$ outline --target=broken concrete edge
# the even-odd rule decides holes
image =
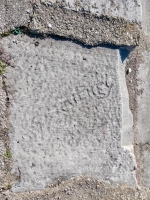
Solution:
[[[20,31],[19,35],[20,34],[26,35],[32,38],[40,38],[41,40],[47,38],[52,38],[57,40],[68,41],[75,43],[82,46],[86,48],[107,47],[106,48],[118,49],[120,52],[120,56],[123,63],[125,59],[127,59],[131,51],[132,53],[136,47],[136,45],[132,45],[128,46],[129,45],[119,44],[117,45],[113,43],[102,42],[94,45],[84,43],[82,40],[78,40],[74,38],[71,38],[63,36],[58,34],[48,33],[38,32],[34,30],[29,29],[28,27],[22,26],[21,27],[17,27]],[[4,33],[0,34],[0,39],[1,39],[10,35],[15,35],[14,33],[15,29],[13,29],[6,32],[2,32]],[[7,61],[6,60],[6,64],[11,65],[13,68],[14,66],[14,64],[7,63]],[[124,55],[123,51],[127,51],[126,52]],[[16,42],[17,40],[17,34],[16,36]]]
[[[6,18],[4,27],[1,28],[0,34],[6,36],[13,30],[18,27],[25,27],[34,34],[51,34],[56,35],[78,41],[79,42],[85,45],[95,46],[101,44],[113,45],[118,46],[135,46],[139,45],[139,41],[141,36],[141,26],[135,22],[131,22],[121,17],[116,17],[107,15],[103,15],[98,16],[98,15],[82,11],[76,11],[67,9],[63,7],[60,2],[56,2],[58,3],[54,3],[50,6],[45,3],[30,3],[31,11],[26,16],[25,20],[22,23],[22,18],[18,18],[18,21],[12,20],[11,22]],[[19,12],[18,15],[22,15]]]
[[[8,118],[9,116],[9,103],[10,105],[9,96],[5,80],[5,70],[4,72],[0,74],[0,92],[1,96],[0,107],[1,112],[0,113],[0,140],[2,141],[3,145],[4,149],[3,147],[2,155],[0,155],[1,156],[0,159],[3,160],[4,165],[5,169],[5,176],[3,180],[0,180],[0,190],[3,190],[10,189],[13,182],[18,179],[17,175],[13,174],[11,174],[12,156],[11,150],[10,147],[10,140],[9,138],[10,126]],[[5,63],[7,69],[7,65],[11,65],[10,60],[10,55],[4,52],[4,50],[2,46],[0,46],[0,61],[4,63]]]
[[[137,24],[124,19],[120,17],[115,17],[107,15],[102,15],[98,16],[90,13],[70,10],[61,7],[60,3],[53,3],[50,7],[45,4],[39,4],[33,3],[33,15],[28,27],[31,30],[35,33],[52,34],[57,35],[79,41],[85,45],[89,45],[94,46],[100,44],[107,44],[119,46],[135,46],[139,44],[140,34],[140,25]]]
[[[136,167],[136,159],[134,154],[134,150],[133,146],[134,142],[134,137],[132,128],[133,124],[133,116],[130,109],[129,108],[129,99],[128,90],[126,86],[126,82],[125,71],[126,61],[130,53],[133,49],[132,48],[128,48],[128,52],[126,48],[121,47],[119,48],[120,52],[120,57],[119,55],[117,56],[121,59],[118,59],[119,64],[118,65],[118,76],[120,84],[120,90],[122,101],[122,121],[121,138],[121,144],[124,149],[124,150],[129,151],[133,159]],[[121,50],[126,52],[123,52],[125,57],[123,58],[121,58]],[[129,125],[130,123],[130,127]]]

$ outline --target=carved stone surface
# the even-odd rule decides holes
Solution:
[[[20,191],[43,188],[47,182],[55,178],[64,177],[68,178],[75,175],[86,174],[115,184],[120,183],[126,183],[135,187],[136,183],[135,171],[136,166],[132,150],[132,119],[128,103],[128,95],[126,87],[124,72],[124,66],[121,61],[118,49],[114,49],[101,47],[89,48],[67,41],[63,41],[50,38],[44,39],[29,38],[29,36],[17,36],[17,43],[15,35],[3,38],[2,43],[6,52],[11,53],[12,61],[15,67],[8,67],[6,74],[6,82],[11,102],[9,119],[12,126],[10,135],[11,143],[11,148],[14,162],[12,171],[18,174],[20,178],[17,183],[13,186],[13,191]],[[125,136],[129,136],[130,140],[125,140]]]

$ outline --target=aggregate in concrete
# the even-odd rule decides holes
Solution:
[[[140,36],[140,27],[136,24],[119,17],[115,17],[112,15],[103,15],[97,16],[90,12],[76,11],[69,9],[64,8],[63,3],[56,3],[50,4],[47,2],[43,2],[36,0],[35,3],[32,3],[33,9],[33,15],[30,23],[28,28],[34,33],[47,34],[52,34],[57,35],[79,41],[87,45],[92,45],[92,46],[100,44],[111,44],[119,46],[135,46],[139,44]]]
[[[30,21],[30,15],[32,12],[32,8],[31,4],[29,0],[19,1],[21,0],[1,0],[0,3],[0,34],[16,28],[17,27],[24,26],[28,27],[28,25]]]
[[[125,80],[124,69],[124,65],[121,61],[118,49],[99,47],[92,48],[79,45],[72,42],[58,40],[50,38],[44,39],[33,38],[23,35],[16,36],[10,36],[1,40],[6,52],[10,53],[14,64],[15,68],[9,66],[5,74],[7,87],[10,97],[10,113],[9,120],[12,127],[10,130],[11,149],[13,156],[13,162],[12,173],[16,173],[21,178],[12,186],[15,192],[28,190],[41,189],[51,180],[62,177],[67,178],[78,175],[87,174],[114,184],[126,183],[132,186],[136,186],[136,165],[132,149],[132,117],[129,108],[129,103]]]
[[[42,0],[34,0],[32,1],[26,0],[23,2],[16,0],[5,1],[3,0],[0,5],[1,5],[0,16],[1,23],[0,24],[0,33],[6,32],[10,30],[13,30],[17,27],[25,27],[32,31],[37,33],[48,34],[53,34],[80,41],[85,44],[91,45],[95,45],[103,43],[107,44],[120,45],[135,46],[139,44],[140,34],[141,10],[141,4],[139,0],[125,1],[120,1],[116,0],[112,1],[106,1],[102,0],[98,1],[81,1],[83,2],[75,1],[53,1],[53,2]]]
[[[68,9],[70,10],[91,12],[91,13],[99,15],[106,15],[106,14],[110,16],[123,17],[123,18],[132,22],[142,23],[141,22],[142,18],[142,10],[141,1],[139,0],[129,0],[123,1],[125,0],[81,0],[83,1],[75,0],[67,0],[65,1],[60,1],[63,5],[63,7]],[[48,3],[51,6],[52,3],[59,2],[55,0],[49,1],[42,0],[41,3],[46,4]],[[35,0],[36,3],[39,0]]]
[[[19,26],[24,26],[28,27],[28,25],[30,22],[31,18],[33,15],[33,9],[32,4],[35,3],[46,4],[50,6],[54,3],[58,2],[62,4],[62,7],[68,9],[68,10],[83,11],[89,12],[89,11],[94,14],[101,15],[103,14],[111,16],[123,17],[125,19],[131,21],[129,22],[134,22],[141,23],[142,18],[140,17],[142,16],[141,9],[141,4],[140,0],[125,0],[127,1],[121,0],[100,0],[84,1],[86,0],[80,1],[72,0],[62,1],[58,1],[54,0],[50,1],[44,0],[31,0],[33,1],[27,0],[22,1],[18,0],[11,0],[7,1],[5,0],[1,0],[0,3],[0,33],[4,32]],[[39,18],[40,20],[40,15]]]

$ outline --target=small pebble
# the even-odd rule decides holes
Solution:
[[[132,69],[131,71],[131,68],[128,68],[128,71],[127,69],[126,73],[128,76],[130,72],[131,74]]]
[[[53,27],[52,26],[49,22],[48,27],[49,28]]]
[[[130,67],[128,70],[130,74],[131,70],[132,71]]]

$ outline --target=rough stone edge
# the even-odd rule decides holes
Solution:
[[[140,25],[131,22],[120,17],[115,17],[106,15],[102,15],[98,16],[97,15],[85,12],[77,12],[63,8],[62,4],[58,2],[51,4],[51,6],[47,3],[42,3],[38,0],[34,0],[32,3],[33,11],[31,21],[28,27],[33,33],[46,34],[52,34],[57,35],[79,41],[85,45],[89,45],[93,46],[101,44],[106,44],[118,46],[136,46],[139,44],[140,36],[140,29],[141,29]],[[95,23],[89,23],[92,21]],[[69,28],[67,27],[69,22]],[[50,28],[49,25],[50,22]]]
[[[4,176],[4,180],[0,180],[0,191],[2,191],[11,188],[9,188],[13,182],[13,181],[17,179],[17,177],[15,174],[11,174],[11,172],[12,158],[6,156],[8,150],[9,151],[11,155],[10,145],[10,141],[9,137],[10,125],[8,118],[9,114],[9,106],[10,104],[8,91],[7,90],[5,72],[0,75],[0,98],[1,96],[0,103],[0,138],[4,146],[4,151],[2,152],[1,159],[3,160],[5,169],[3,170]],[[11,63],[11,56],[6,53],[0,43],[0,61],[4,62],[6,65],[10,65]]]
[[[126,79],[130,98],[129,99],[130,104],[130,108],[132,112],[134,121],[133,130],[135,134],[134,143],[134,150],[137,162],[138,167],[137,172],[137,177],[138,183],[141,187],[133,188],[131,188],[127,185],[123,185],[125,186],[119,185],[116,190],[116,188],[110,185],[106,186],[108,187],[106,191],[106,192],[113,188],[113,192],[112,195],[115,191],[119,192],[120,195],[124,195],[124,192],[121,190],[130,190],[130,189],[135,192],[135,195],[139,195],[137,200],[143,199],[148,200],[149,196],[149,189],[144,188],[142,185],[141,179],[138,174],[141,174],[141,154],[140,155],[141,149],[145,148],[145,145],[141,146],[140,144],[136,143],[137,141],[137,137],[136,139],[137,133],[138,131],[136,125],[137,121],[137,102],[136,100],[138,95],[140,95],[142,91],[138,91],[137,86],[137,76],[139,64],[143,63],[144,62],[142,54],[142,51],[145,50],[149,49],[148,44],[148,40],[146,36],[142,36],[144,37],[140,40],[140,45],[133,51],[132,51],[130,56],[127,62],[125,71],[127,71],[129,67],[131,67],[134,73],[133,74],[133,78],[135,82],[133,84],[134,88],[131,89],[130,82],[130,80],[131,76],[128,76],[126,72]],[[14,193],[10,191],[6,193],[7,189],[5,186],[2,191],[2,195],[6,196],[8,195],[8,193],[11,198],[15,197],[20,197],[20,195],[28,199],[29,199],[36,196],[40,194],[40,195],[44,196],[45,192],[51,193],[52,197],[53,195],[51,190],[54,190],[51,188],[45,189],[41,191],[25,192],[17,194],[14,194]],[[61,190],[60,184],[56,185],[55,184],[53,185],[52,183],[51,187],[57,187],[57,190]],[[66,185],[69,181],[73,181],[76,179],[76,178],[73,180],[73,178],[62,183]],[[101,184],[108,184],[103,181],[102,180]],[[7,63],[8,64],[10,64],[10,62],[4,59]],[[94,181],[98,181],[96,179],[90,178]],[[134,89],[134,93],[130,91]],[[5,89],[4,88],[5,93],[7,93]],[[80,179],[81,179],[82,182],[82,176]],[[3,78],[5,78],[4,75]],[[133,65],[130,64],[132,63]]]
[[[53,3],[50,7],[46,3],[42,3],[42,2],[38,0],[34,0],[30,2],[30,9],[32,10],[27,15],[25,22],[19,21],[19,16],[17,22],[12,22],[14,27],[25,27],[33,33],[40,34],[52,34],[71,39],[71,40],[75,40],[84,44],[85,45],[89,45],[93,46],[101,44],[105,44],[119,46],[135,46],[139,45],[140,35],[141,26],[139,24],[128,21],[130,20],[125,20],[124,18],[105,15],[99,15],[93,14],[89,12],[78,11],[78,12],[64,8],[60,2]],[[3,29],[0,34],[8,33],[13,27],[9,25]],[[70,17],[69,21],[70,21],[71,26],[68,30],[67,23],[65,25],[65,18],[68,19],[68,15]],[[54,27],[48,28],[47,20],[50,20],[51,23],[54,24]],[[86,27],[84,27],[83,24],[87,25],[87,22],[90,22],[91,20],[95,22],[90,24]],[[60,13],[58,17],[53,14],[57,12]],[[17,16],[21,15],[21,13],[17,13]],[[60,25],[64,24],[63,29]],[[42,9],[45,9],[43,15]],[[36,18],[38,22],[36,24]],[[35,28],[39,26],[41,28]],[[7,25],[7,20],[5,22]],[[40,22],[38,19],[41,19]],[[41,9],[41,13],[40,12]]]

